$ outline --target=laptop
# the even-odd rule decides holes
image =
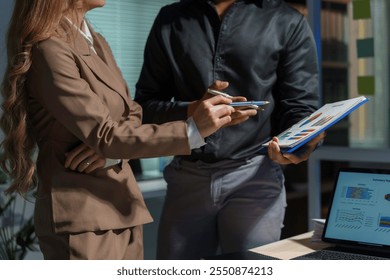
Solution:
[[[294,258],[303,260],[330,259],[340,260],[351,259],[372,260],[379,259],[390,259],[390,170],[386,170],[355,168],[342,168],[338,172],[335,182],[321,239],[325,242],[330,243],[330,247],[301,256]]]

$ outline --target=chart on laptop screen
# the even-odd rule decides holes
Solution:
[[[333,201],[328,219],[328,227],[326,237],[339,239],[350,240],[375,244],[383,244],[390,245],[390,174],[381,174],[373,173],[341,172],[339,176],[333,199]]]

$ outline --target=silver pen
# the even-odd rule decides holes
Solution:
[[[220,95],[231,99],[234,97],[226,93],[219,91],[211,89],[207,89],[207,92],[213,95]]]
[[[257,106],[261,106],[266,105],[270,103],[269,101],[245,101],[243,102],[233,102],[230,104],[229,105],[234,107],[247,106],[253,106],[253,105]]]

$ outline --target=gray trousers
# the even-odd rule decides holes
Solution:
[[[220,253],[238,252],[279,240],[283,223],[286,204],[286,198],[282,168],[265,156],[257,156],[246,160],[226,160],[211,164],[202,162],[191,162],[176,158],[164,169],[164,176],[168,187],[159,227],[157,255],[157,259],[198,259]]]

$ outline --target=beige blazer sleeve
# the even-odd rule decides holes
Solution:
[[[91,147],[98,153],[107,158],[138,158],[190,153],[185,122],[174,122],[161,125],[141,125],[141,109],[139,105],[129,99],[127,88],[115,66],[106,65],[109,61],[105,61],[88,49],[84,51],[71,46],[59,38],[52,38],[40,44],[33,52],[33,63],[29,77],[29,91],[32,97],[46,109],[51,116],[79,139]],[[107,46],[103,45],[98,47],[103,56],[112,57]],[[123,104],[117,101],[113,103],[119,96],[122,100]],[[76,44],[84,45],[84,41],[76,41]],[[119,110],[120,116],[112,117],[118,114]]]

